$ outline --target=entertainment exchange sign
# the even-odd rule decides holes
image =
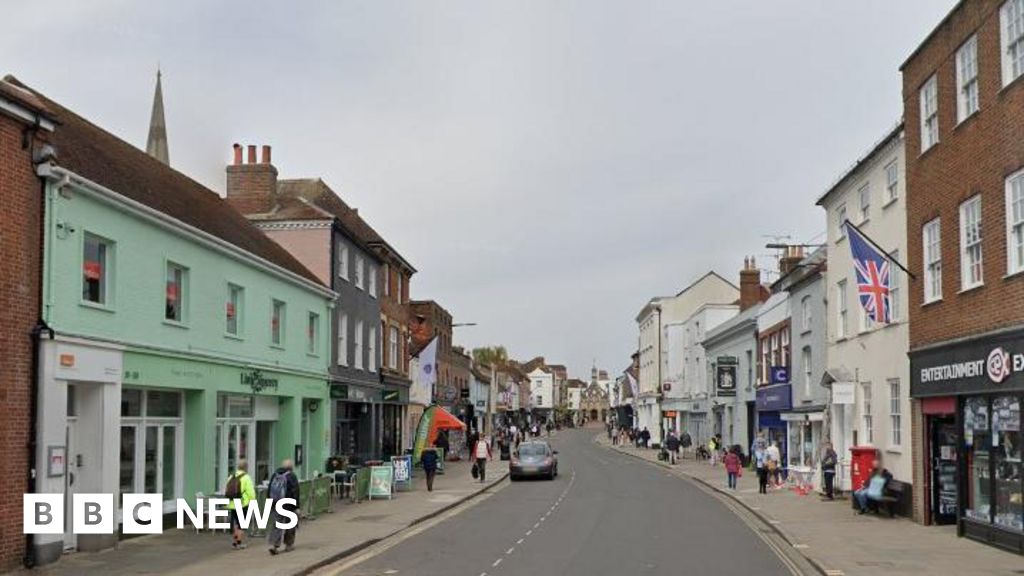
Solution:
[[[1024,387],[1024,344],[1019,335],[1016,339],[1001,334],[999,338],[977,339],[969,342],[910,353],[912,382],[911,393],[916,397],[985,392],[1004,392]]]

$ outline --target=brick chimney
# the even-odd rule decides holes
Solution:
[[[745,257],[743,268],[740,272],[740,311],[745,310],[764,301],[766,292],[761,283],[761,273],[756,264],[754,257]]]
[[[276,204],[277,181],[278,172],[271,162],[271,147],[267,145],[262,146],[262,158],[258,162],[256,145],[248,145],[248,161],[243,164],[243,147],[237,143],[233,145],[233,163],[227,167],[227,200],[231,205],[244,214],[258,214],[271,212]]]
[[[789,246],[784,249],[783,254],[779,261],[780,277],[783,277],[796,268],[799,263],[804,258],[803,247],[799,246]]]

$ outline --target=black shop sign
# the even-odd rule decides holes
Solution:
[[[1015,391],[1024,390],[1024,331],[1018,331],[909,353],[911,368],[911,395],[917,397]]]

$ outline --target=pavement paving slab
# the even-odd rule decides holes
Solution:
[[[412,490],[395,494],[391,500],[363,501],[357,504],[346,501],[335,501],[334,511],[300,523],[295,551],[274,556],[269,554],[263,538],[248,539],[248,549],[236,551],[231,548],[229,534],[218,532],[173,529],[162,534],[123,540],[114,548],[98,552],[80,552],[69,554],[56,563],[30,571],[20,570],[20,576],[136,576],[146,575],[183,576],[242,574],[249,576],[293,576],[310,572],[314,569],[351,554],[425,519],[429,518],[470,499],[503,480],[505,474],[495,474],[486,484],[472,479],[468,462],[448,462],[445,474],[437,476],[433,492],[427,492],[421,471],[415,476]]]
[[[612,446],[605,435],[594,438],[601,445],[666,468],[678,476],[702,483],[735,500],[765,519],[824,574],[839,576],[884,574],[888,576],[955,574],[984,576],[995,575],[1004,576],[1024,574],[1024,557],[957,536],[955,526],[924,526],[907,519],[855,513],[848,498],[827,501],[815,493],[801,495],[790,489],[771,490],[765,495],[758,494],[755,475],[748,470],[739,480],[737,490],[727,489],[725,468],[686,458],[674,467],[657,460],[657,450],[627,446]]]

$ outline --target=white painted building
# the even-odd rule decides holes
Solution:
[[[881,141],[817,201],[827,214],[827,237],[829,254],[826,367],[824,384],[833,390],[830,405],[831,435],[836,451],[847,466],[853,445],[871,445],[881,449],[885,466],[901,481],[912,483],[909,382],[908,276],[896,267],[892,266],[892,324],[874,325],[864,312],[859,300],[856,276],[846,235],[839,225],[847,218],[889,253],[893,259],[905,263],[907,254],[904,135],[901,124]],[[844,466],[841,487],[849,490],[848,467]]]
[[[542,368],[538,367],[528,374],[530,381],[531,399],[532,401],[531,408],[537,410],[541,410],[549,412],[554,406],[554,375]]]
[[[670,337],[666,330],[668,326],[682,324],[706,304],[712,303],[731,304],[739,299],[739,288],[714,272],[709,272],[674,296],[654,298],[646,304],[636,318],[639,329],[639,393],[635,401],[636,426],[642,429],[646,427],[651,433],[652,443],[661,443],[663,430],[662,399],[664,392],[671,392],[672,384],[664,379],[668,374],[667,341]]]
[[[707,332],[727,321],[738,313],[739,307],[731,301],[726,303],[704,303],[685,321],[665,326],[666,344],[664,352],[664,392],[662,409],[665,415],[663,425],[666,430],[687,431],[695,442],[704,442],[711,434],[709,419],[711,391],[705,361],[704,339]]]

